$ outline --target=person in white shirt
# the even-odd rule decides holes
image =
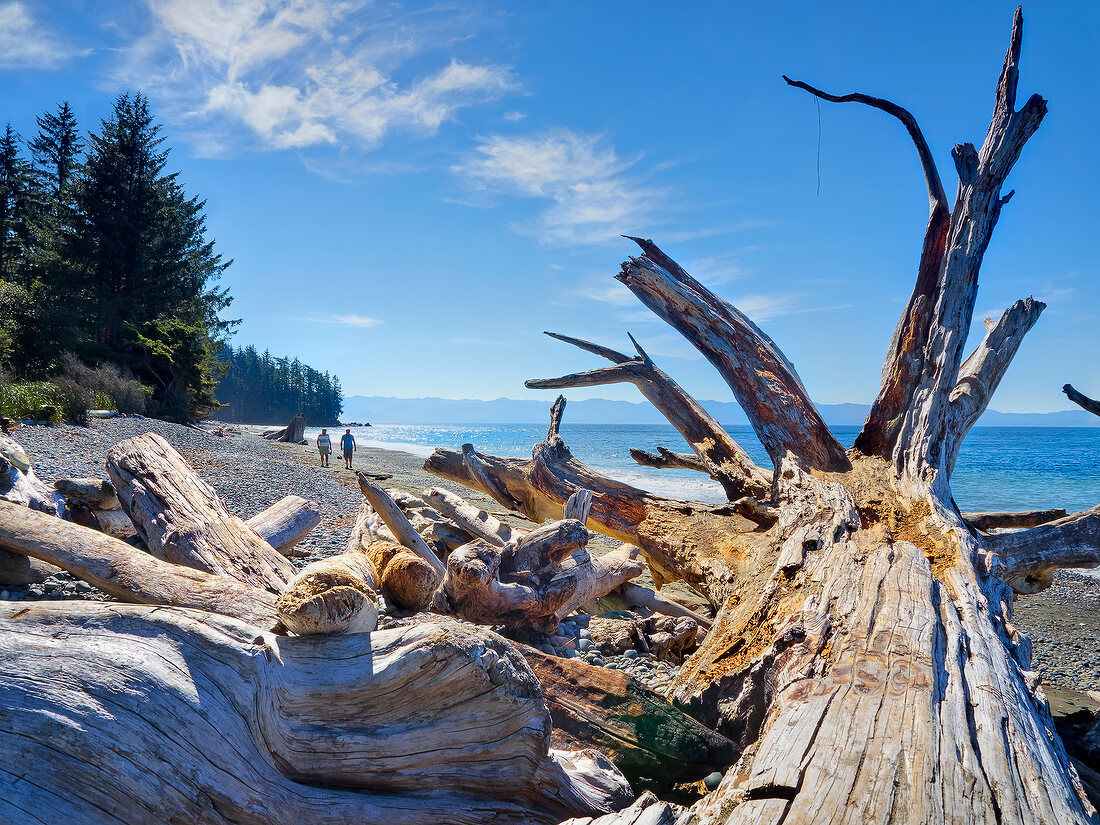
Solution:
[[[322,429],[316,440],[317,448],[319,452],[321,465],[323,467],[329,467],[329,458],[331,451],[331,438],[327,433],[327,429]]]

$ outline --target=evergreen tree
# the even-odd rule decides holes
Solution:
[[[30,283],[29,253],[32,245],[31,234],[32,216],[36,199],[32,169],[21,153],[19,136],[8,122],[3,136],[0,140],[0,281],[8,281],[26,288]]]
[[[151,412],[170,418],[189,419],[215,406],[216,353],[234,322],[222,320],[218,313],[231,303],[227,291],[214,285],[230,262],[223,262],[205,236],[204,201],[187,197],[175,174],[164,173],[169,151],[161,147],[164,139],[144,96],[125,94],[116,99],[111,117],[102,121],[100,132],[90,136],[89,147],[76,193],[77,224],[72,243],[65,245],[65,253],[88,304],[82,313],[79,355],[88,360],[117,360],[155,388]]]
[[[26,368],[33,371],[44,369],[57,353],[76,349],[83,305],[80,299],[83,291],[79,273],[65,258],[64,245],[72,240],[76,231],[76,186],[84,142],[79,134],[76,118],[66,100],[58,106],[56,114],[47,113],[37,117],[38,133],[29,144],[37,187],[41,194],[35,220],[35,251],[33,261],[36,278],[32,286],[36,311],[34,334],[40,345],[27,355]]]

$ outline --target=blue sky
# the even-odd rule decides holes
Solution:
[[[551,329],[627,350],[627,330],[696,397],[729,400],[731,393],[700,356],[613,280],[620,261],[635,250],[619,234],[650,236],[708,286],[752,316],[792,358],[813,397],[820,403],[869,402],[875,396],[885,346],[913,282],[928,205],[916,155],[901,125],[878,111],[821,103],[780,81],[784,73],[838,93],[857,90],[892,98],[915,113],[935,153],[949,194],[955,179],[949,152],[955,142],[983,140],[1015,5],[1009,2],[883,4],[580,2],[432,5],[311,0],[155,0],[128,2],[0,0],[0,116],[29,138],[37,115],[68,99],[85,129],[96,126],[120,91],[147,93],[173,149],[170,160],[190,192],[206,198],[210,234],[233,264],[225,274],[241,324],[235,339],[338,373],[348,395],[552,398],[523,388],[522,381],[599,366],[596,358],[539,334]],[[1004,212],[983,266],[975,325],[1029,293],[1048,304],[991,405],[1014,413],[1066,409],[1063,382],[1100,397],[1100,295],[1095,250],[1100,112],[1096,67],[1100,3],[1046,2],[1026,7],[1020,99],[1036,90],[1050,102],[1050,113],[1008,182],[1018,193]],[[641,399],[632,387],[605,387],[569,396]]]

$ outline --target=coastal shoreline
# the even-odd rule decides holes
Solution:
[[[343,551],[362,498],[354,472],[345,470],[338,459],[331,468],[321,468],[314,445],[280,444],[263,440],[259,434],[271,426],[206,423],[200,429],[136,416],[91,421],[87,427],[24,425],[12,434],[31,458],[36,474],[48,484],[61,477],[86,476],[105,477],[104,462],[108,450],[123,439],[151,431],[164,436],[218,492],[232,512],[246,520],[289,493],[319,502],[323,521],[300,545],[304,555],[293,560],[296,566]],[[1053,587],[1038,594],[1016,599],[1014,623],[1033,643],[1033,666],[1050,686],[1081,691],[1100,691],[1100,579],[1071,571],[1057,571]],[[533,526],[526,519],[506,511],[490,498],[426,473],[421,456],[395,450],[363,446],[355,454],[354,469],[392,474],[384,484],[419,496],[427,486],[447,487],[516,526]],[[39,586],[4,588],[7,598],[94,598],[94,590],[64,573]],[[615,543],[596,540],[592,547],[597,554]],[[211,433],[217,427],[228,433],[222,437]]]

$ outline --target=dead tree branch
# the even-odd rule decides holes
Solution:
[[[590,342],[546,331],[546,334],[612,361],[616,365],[555,378],[527,380],[525,386],[532,389],[565,388],[624,383],[634,384],[653,405],[680,433],[695,452],[707,473],[721,484],[728,498],[732,500],[745,496],[765,499],[770,495],[771,475],[755,465],[747,454],[703,407],[652,361],[636,341],[630,336],[638,354],[633,357]]]

